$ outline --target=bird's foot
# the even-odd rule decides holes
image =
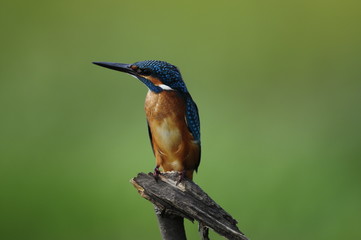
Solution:
[[[184,180],[186,176],[185,177],[186,171],[184,170],[180,172],[179,178],[176,184],[177,187],[178,185],[178,184]]]
[[[155,167],[154,170],[153,175],[156,181],[157,182],[158,182],[160,173],[159,166]]]

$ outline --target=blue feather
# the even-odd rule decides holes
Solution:
[[[197,105],[195,103],[191,97],[190,94],[186,94],[185,96],[186,104],[186,118],[188,127],[193,136],[196,141],[200,142],[200,123]]]

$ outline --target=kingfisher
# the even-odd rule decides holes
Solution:
[[[156,162],[154,174],[157,178],[160,173],[160,169],[164,171],[177,171],[181,173],[179,182],[185,177],[189,179],[193,179],[193,173],[197,170],[200,163],[201,153],[200,125],[198,109],[189,92],[178,68],[168,62],[155,60],[148,60],[130,64],[106,62],[92,62],[100,66],[129,74],[144,83],[148,89],[145,101],[145,110],[147,121],[148,131],[152,149],[155,156]]]

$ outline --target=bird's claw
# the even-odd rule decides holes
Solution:
[[[186,171],[184,170],[180,172],[179,178],[177,182],[176,181],[176,186],[179,186],[177,185],[185,179],[185,175]]]
[[[154,170],[153,175],[156,181],[157,182],[158,182],[160,173],[159,167],[155,167]]]

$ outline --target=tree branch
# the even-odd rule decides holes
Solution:
[[[159,175],[159,179],[157,182],[152,174],[139,173],[135,178],[131,179],[131,183],[137,188],[140,195],[144,198],[150,201],[156,206],[157,214],[163,239],[185,239],[185,233],[183,238],[174,238],[179,236],[182,228],[184,233],[183,218],[180,223],[179,217],[198,221],[200,224],[202,239],[208,239],[208,232],[206,227],[210,228],[221,235],[229,239],[242,240],[248,240],[246,236],[236,226],[237,222],[215,202],[197,185],[191,180],[185,179],[177,185],[176,184],[180,176],[178,172],[166,172]],[[162,229],[171,232],[176,228],[176,234],[164,236]],[[174,221],[174,215],[178,217],[178,220]],[[170,224],[174,228],[169,228]]]
[[[177,215],[166,213],[160,209],[156,206],[155,205],[155,210],[157,217],[159,225],[159,227],[162,237],[163,240],[186,240],[186,235],[184,227],[184,218]]]

